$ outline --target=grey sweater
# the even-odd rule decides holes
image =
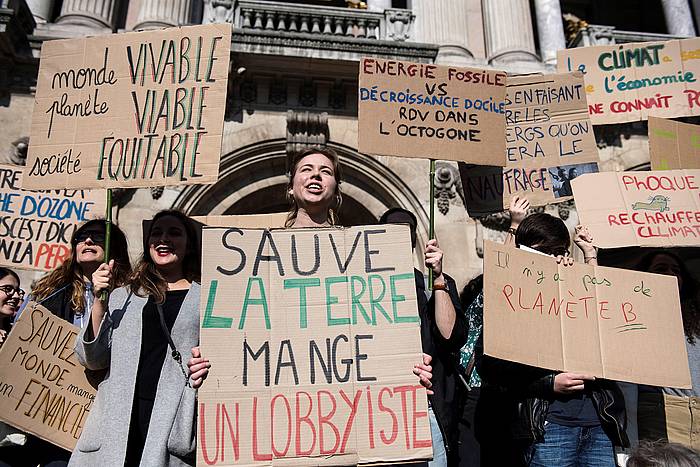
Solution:
[[[141,342],[142,328],[142,311],[148,299],[136,295],[123,287],[113,291],[109,299],[108,309],[96,337],[90,340],[89,326],[85,326],[76,340],[75,352],[81,364],[92,370],[109,369],[106,378],[100,383],[95,401],[69,463],[71,467],[78,466],[123,467],[125,459]],[[158,467],[194,465],[196,422],[196,391],[185,385],[185,379],[180,367],[170,356],[168,352],[161,372],[152,416],[140,466]],[[185,362],[190,354],[190,349],[199,344],[199,310],[200,284],[193,283],[185,298],[171,332],[172,338],[177,349]]]

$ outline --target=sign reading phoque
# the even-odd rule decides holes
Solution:
[[[43,42],[24,187],[29,189],[139,187],[212,183],[217,180],[226,99],[231,29],[229,24],[206,25]]]
[[[642,172],[605,172],[581,176],[572,182],[575,202],[581,224],[586,225],[590,230],[596,245],[603,248],[611,248],[629,246],[700,246],[700,170],[666,170]]]
[[[503,136],[505,129],[505,95],[506,73],[501,71],[453,67],[370,58],[363,58],[360,63],[358,124],[358,140],[360,152],[405,157],[428,158],[467,162],[487,165],[504,166],[505,142]]]
[[[101,190],[80,190],[70,189],[43,191],[32,191],[22,190],[24,167],[0,165],[0,265],[12,268],[32,269],[46,271],[51,270],[62,263],[71,253],[70,239],[79,225],[88,220],[105,216],[105,192]]]
[[[199,390],[198,464],[203,465],[347,465],[387,463],[431,458],[432,454],[426,394],[411,369],[421,358],[420,327],[410,237],[407,226],[389,226],[282,230],[223,228],[204,228],[203,273],[202,277],[201,332],[202,352],[213,362],[207,383]]]
[[[700,37],[660,42],[650,42],[574,48],[557,51],[558,72],[580,71],[584,74],[590,115],[594,125],[645,120],[650,116],[670,118],[674,117],[700,115]]]

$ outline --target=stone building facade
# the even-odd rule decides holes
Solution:
[[[556,50],[569,47],[695,36],[700,0],[649,0],[642,9],[635,0],[619,0],[614,7],[600,0],[323,0],[294,1],[238,0],[0,0],[0,156],[8,163],[22,164],[26,152],[41,44],[46,40],[204,23],[230,23],[233,28],[228,96],[219,181],[215,185],[117,190],[115,217],[131,238],[141,238],[140,220],[163,208],[177,207],[192,215],[264,213],[286,211],[287,154],[306,144],[326,144],[342,154],[344,203],[340,217],[345,225],[373,223],[388,207],[401,206],[413,211],[419,219],[419,242],[427,241],[430,183],[436,185],[436,233],[447,252],[446,268],[462,283],[480,272],[483,239],[500,240],[509,220],[501,214],[474,221],[466,216],[456,165],[439,161],[434,179],[429,179],[428,153],[425,160],[370,156],[357,152],[357,86],[359,58],[365,55],[412,61],[503,69],[510,73],[552,72],[556,65]],[[596,130],[604,170],[644,169],[649,165],[645,123],[601,127]],[[546,210],[562,217],[572,229],[578,219],[570,204],[548,206]],[[137,255],[140,241],[131,241],[132,254]]]

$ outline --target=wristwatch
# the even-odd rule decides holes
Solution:
[[[439,290],[448,291],[448,286],[446,282],[439,282],[441,283],[436,282],[434,283],[433,284],[433,290]]]

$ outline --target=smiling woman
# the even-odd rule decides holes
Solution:
[[[290,208],[285,224],[286,228],[319,227],[334,225],[338,222],[337,212],[342,202],[342,197],[340,189],[341,173],[338,155],[330,148],[310,148],[294,157],[289,182],[287,188],[287,198],[290,203]]]
[[[150,465],[167,466],[194,465],[196,393],[195,389],[201,382],[202,375],[198,370],[209,366],[209,362],[201,358],[196,361],[201,367],[192,367],[191,379],[183,363],[180,352],[192,353],[194,357],[199,357],[199,344],[200,247],[194,223],[180,211],[168,210],[157,213],[149,225],[145,236],[143,255],[125,286],[112,290],[107,303],[98,299],[92,310],[89,325],[84,328],[76,342],[76,356],[83,365],[92,370],[108,370],[107,376],[101,384],[95,402],[71,459],[70,466],[118,465],[137,466],[147,459]],[[114,263],[100,265],[93,275],[95,295],[109,289],[114,272]]]

